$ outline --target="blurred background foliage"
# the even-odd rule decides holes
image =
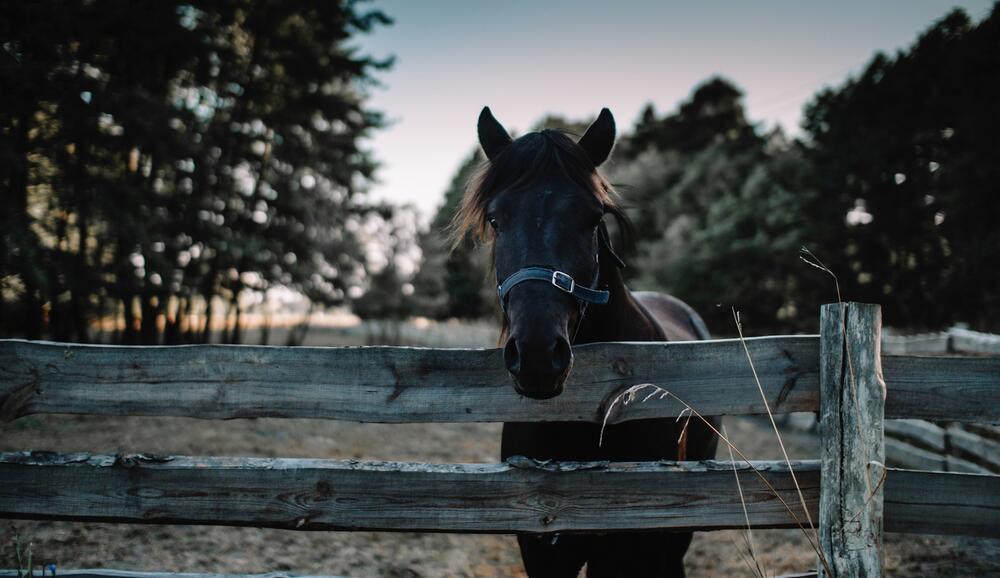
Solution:
[[[383,122],[381,115],[363,106],[373,72],[391,64],[358,54],[345,41],[391,21],[380,11],[363,9],[355,2],[209,0],[202,2],[30,2],[5,4],[2,25],[0,115],[2,174],[2,331],[7,334],[89,342],[95,321],[116,319],[111,340],[124,343],[167,343],[209,341],[214,307],[226,308],[220,341],[240,342],[241,311],[277,287],[304,295],[315,306],[340,305],[364,276],[366,220],[390,220],[394,209],[366,205],[362,191],[376,165],[358,140]]]
[[[482,319],[497,315],[487,248],[463,242],[452,251],[448,226],[469,178],[484,160],[476,147],[460,162],[440,208],[425,227],[412,207],[370,202],[364,194],[377,165],[361,142],[385,121],[365,104],[379,72],[392,64],[360,53],[349,39],[392,23],[387,15],[360,2],[215,0],[124,4],[28,2],[6,4],[0,40],[0,336],[127,343],[242,342],[250,311],[266,342],[270,314],[291,303],[304,310],[301,325],[288,333],[287,343],[301,342],[310,312],[347,305],[360,317],[397,322],[416,315],[439,319]],[[958,9],[929,27],[911,47],[895,55],[876,54],[860,74],[815,95],[805,110],[801,136],[791,139],[779,129],[765,131],[746,116],[741,89],[723,77],[703,81],[675,111],[661,113],[649,105],[631,128],[619,119],[620,139],[606,171],[622,196],[639,233],[637,252],[627,260],[631,288],[671,292],[694,306],[718,335],[734,332],[729,306],[736,306],[755,333],[816,331],[818,305],[837,299],[833,280],[798,260],[800,247],[810,248],[837,274],[844,299],[881,302],[887,324],[920,330],[965,321],[979,330],[1000,330],[1000,162],[1000,12],[995,8],[977,25]],[[537,124],[581,134],[589,121],[547,117]]]
[[[800,247],[813,251],[837,276],[844,299],[882,303],[886,323],[902,328],[927,329],[962,321],[982,330],[1000,330],[1000,139],[1000,12],[995,8],[976,26],[962,10],[955,10],[924,32],[910,48],[894,56],[876,54],[859,76],[815,95],[805,110],[802,136],[791,140],[779,129],[764,132],[745,116],[741,90],[725,78],[711,78],[695,88],[675,112],[660,114],[649,105],[632,128],[621,135],[606,171],[625,201],[638,232],[638,248],[627,269],[631,288],[671,292],[696,307],[716,334],[733,334],[732,305],[757,332],[817,331],[819,305],[837,299],[833,279],[799,261]],[[439,313],[445,316],[473,316],[493,308],[493,293],[485,290],[480,304],[471,304],[476,283],[494,284],[472,248],[464,248],[449,258],[441,257],[439,234],[452,214],[460,192],[457,185],[475,168],[475,157],[463,162],[425,243],[426,266],[448,269],[447,304]],[[542,124],[581,134],[587,124],[547,118]]]

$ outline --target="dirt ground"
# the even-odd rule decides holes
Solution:
[[[155,571],[230,573],[255,573],[273,571],[358,577],[523,576],[515,539],[509,536],[476,536],[445,534],[306,532],[246,528],[121,525],[15,521],[2,529],[0,568],[13,568],[13,532],[32,542],[35,561],[65,568],[108,567]],[[378,425],[305,420],[258,419],[217,422],[178,418],[111,418],[68,416],[26,417],[0,427],[0,451],[27,450],[170,453],[175,454],[377,459],[438,462],[494,462],[499,453],[499,424]],[[888,576],[1000,576],[1000,557],[982,555],[997,542],[889,534],[885,542]],[[686,560],[690,577],[751,576],[739,553],[740,534],[735,531],[698,533]],[[815,558],[800,531],[755,531],[754,536],[764,567],[770,575],[808,570]],[[771,434],[759,420],[729,418],[726,423],[732,437],[752,459],[780,458]],[[814,457],[818,451],[814,437],[791,431],[784,437],[795,457]]]

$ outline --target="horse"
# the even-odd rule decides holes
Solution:
[[[629,291],[621,271],[625,264],[612,245],[604,217],[613,217],[626,247],[631,244],[633,229],[615,191],[597,168],[609,157],[615,141],[615,120],[606,107],[577,142],[563,131],[543,130],[512,139],[487,106],[477,120],[478,137],[486,159],[465,192],[452,224],[456,243],[468,237],[490,244],[502,318],[501,338],[504,362],[519,395],[544,400],[561,394],[573,363],[572,345],[611,341],[662,341],[708,339],[710,334],[700,316],[689,305],[667,294]],[[718,440],[707,426],[694,420],[688,425],[685,456],[677,448],[682,423],[670,418],[630,421],[608,426],[600,444],[601,424],[579,422],[505,423],[502,430],[501,459],[518,455],[537,459],[583,461],[642,461],[714,458]],[[525,570],[530,577],[577,576],[586,563],[588,577],[685,576],[683,558],[692,540],[692,532],[635,531],[631,532],[586,534],[520,533],[517,538]]]

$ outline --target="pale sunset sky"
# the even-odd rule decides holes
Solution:
[[[917,35],[956,6],[962,8],[977,22],[990,11],[992,0],[840,0],[836,1],[708,0],[697,2],[563,0],[559,1],[379,0],[361,7],[377,6],[396,21],[357,41],[363,50],[377,57],[396,55],[395,68],[377,76],[385,86],[372,90],[370,106],[385,113],[391,124],[367,142],[382,165],[371,191],[374,198],[417,205],[425,222],[433,215],[458,165],[476,146],[475,122],[480,109],[487,104],[511,132],[523,133],[548,112],[574,119],[593,118],[603,105],[613,110],[620,132],[630,131],[645,103],[653,103],[659,114],[675,110],[697,84],[716,74],[727,78],[743,90],[750,120],[767,128],[780,124],[789,134],[797,133],[802,107],[816,91],[859,72],[876,51],[892,53],[913,43]]]

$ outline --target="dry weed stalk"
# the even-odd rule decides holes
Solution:
[[[743,334],[741,320],[738,312],[733,307],[732,312],[739,336],[739,339],[745,352],[754,380],[759,392],[783,456],[788,467],[802,507],[808,522],[810,530],[817,533],[812,519],[806,504],[793,468],[766,396],[754,366],[753,361]]]
[[[768,490],[777,499],[792,518],[796,526],[800,529],[829,575],[834,575],[814,536],[814,533],[810,533],[799,517],[774,486],[740,449],[731,442],[728,437],[724,434],[688,403],[671,392],[652,383],[644,383],[631,386],[614,398],[605,413],[599,437],[599,445],[603,444],[603,436],[610,417],[616,407],[621,403],[622,407],[626,407],[632,403],[640,392],[647,389],[653,390],[641,399],[640,403],[644,403],[655,397],[659,400],[668,399],[674,399],[684,407],[680,416],[685,412],[698,419],[704,424],[721,440],[746,463]],[[801,496],[801,492],[796,482],[796,488]]]
[[[732,449],[733,448],[727,447],[735,478],[743,512],[746,523],[746,531],[741,534],[744,540],[744,546],[747,550],[748,556],[741,553],[741,557],[747,565],[751,572],[759,578],[765,578],[766,575],[756,551],[753,539],[752,529],[738,472]],[[728,433],[724,425],[722,431],[728,438]]]
[[[886,471],[885,465],[878,461],[869,459],[865,469],[866,474],[865,479],[866,489],[868,494],[859,512],[855,513],[851,519],[857,520],[885,481]],[[805,263],[830,275],[834,281],[838,306],[843,306],[843,302],[837,275],[830,269],[813,253],[807,247],[801,247],[799,258]],[[844,338],[844,348],[848,371],[848,382],[852,399],[856,408],[860,407],[858,403],[856,380],[850,346],[850,340],[846,338],[848,331],[846,315],[844,315],[841,321]],[[881,468],[882,473],[878,482],[873,484],[871,468],[873,464]],[[860,423],[860,415],[858,419],[854,420],[858,435],[861,438]],[[888,395],[883,381],[882,386],[883,401]],[[865,448],[864,452],[868,453],[868,448]]]

